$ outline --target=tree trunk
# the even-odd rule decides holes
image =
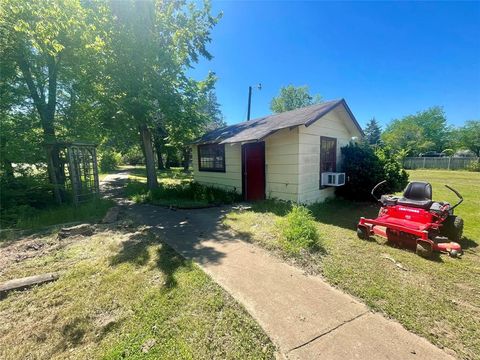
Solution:
[[[32,75],[31,68],[26,58],[25,54],[18,54],[17,62],[24,78],[35,106],[39,114],[43,131],[43,136],[45,143],[52,143],[57,142],[54,125],[54,119],[55,115],[57,94],[56,95],[58,70],[60,65],[60,54],[56,60],[53,56],[48,56],[46,60],[48,71],[48,96],[47,100],[44,90],[44,87],[36,84]],[[54,186],[54,191],[57,202],[61,202],[66,200],[64,189],[65,181],[65,173],[63,165],[60,158],[59,150],[57,146],[53,146],[48,153],[47,157],[48,171],[50,180]]]
[[[184,172],[189,170],[190,154],[190,148],[186,147],[184,147],[182,151],[183,163]]]
[[[11,161],[7,159],[3,159],[3,164],[5,175],[6,177],[10,179],[14,178],[14,171],[13,166]]]
[[[167,149],[166,154],[165,165],[165,169],[170,169],[171,161],[171,159],[169,151]]]
[[[162,145],[159,138],[157,137],[156,137],[154,142],[155,146],[155,149],[157,157],[157,164],[158,170],[164,170],[165,168],[162,156],[163,156],[162,151]]]
[[[14,172],[12,163],[8,158],[7,160],[5,152],[6,148],[6,141],[7,141],[6,137],[1,136],[0,139],[1,154],[2,154],[1,159],[3,166],[4,174],[6,178],[10,179],[14,178]]]
[[[148,189],[155,189],[158,185],[157,178],[155,166],[154,153],[152,143],[152,136],[150,130],[145,123],[140,126],[140,132],[145,156],[145,160],[147,176],[147,183]]]
[[[43,138],[46,143],[53,143],[57,141],[54,123],[56,104],[57,106],[57,81],[58,71],[60,64],[60,54],[57,59],[50,55],[46,59],[48,70],[48,95],[47,100],[45,94],[43,85],[36,84],[32,74],[30,66],[27,60],[25,54],[18,54],[17,62],[39,115],[43,131]],[[61,161],[58,146],[53,146],[48,153],[48,157],[47,161],[50,180],[54,186],[54,191],[57,202],[61,202],[66,200],[64,188],[65,184],[65,170]]]

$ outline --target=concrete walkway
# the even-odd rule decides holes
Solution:
[[[219,284],[241,303],[258,322],[278,347],[281,356],[290,359],[436,359],[453,359],[449,355],[422,338],[407,331],[398,323],[371,312],[367,307],[350,296],[330,286],[319,277],[306,275],[299,269],[289,265],[259,247],[238,239],[235,234],[222,226],[221,221],[228,208],[213,208],[198,210],[173,210],[147,205],[129,205],[127,211],[141,223],[148,225],[179,253],[195,262]]]

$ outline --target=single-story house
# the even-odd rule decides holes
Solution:
[[[302,203],[311,203],[321,201],[334,195],[334,187],[325,185],[321,174],[331,173],[335,176],[340,167],[341,157],[340,148],[346,145],[354,138],[362,138],[363,132],[344,99],[323,102],[306,107],[264,117],[217,129],[207,133],[193,143],[192,154],[194,179],[202,184],[230,189],[242,194],[246,201],[268,198],[275,198]]]

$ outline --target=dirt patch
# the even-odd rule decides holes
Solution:
[[[10,268],[12,264],[18,263],[30,259],[44,256],[59,250],[78,240],[78,236],[60,239],[53,235],[44,235],[40,236],[36,235],[31,235],[31,236],[11,242],[0,248],[0,278]]]

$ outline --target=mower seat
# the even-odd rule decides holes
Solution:
[[[398,199],[397,204],[407,206],[425,209],[428,210],[433,203],[432,198],[432,188],[430,183],[424,182],[410,182],[405,189],[402,198]]]

